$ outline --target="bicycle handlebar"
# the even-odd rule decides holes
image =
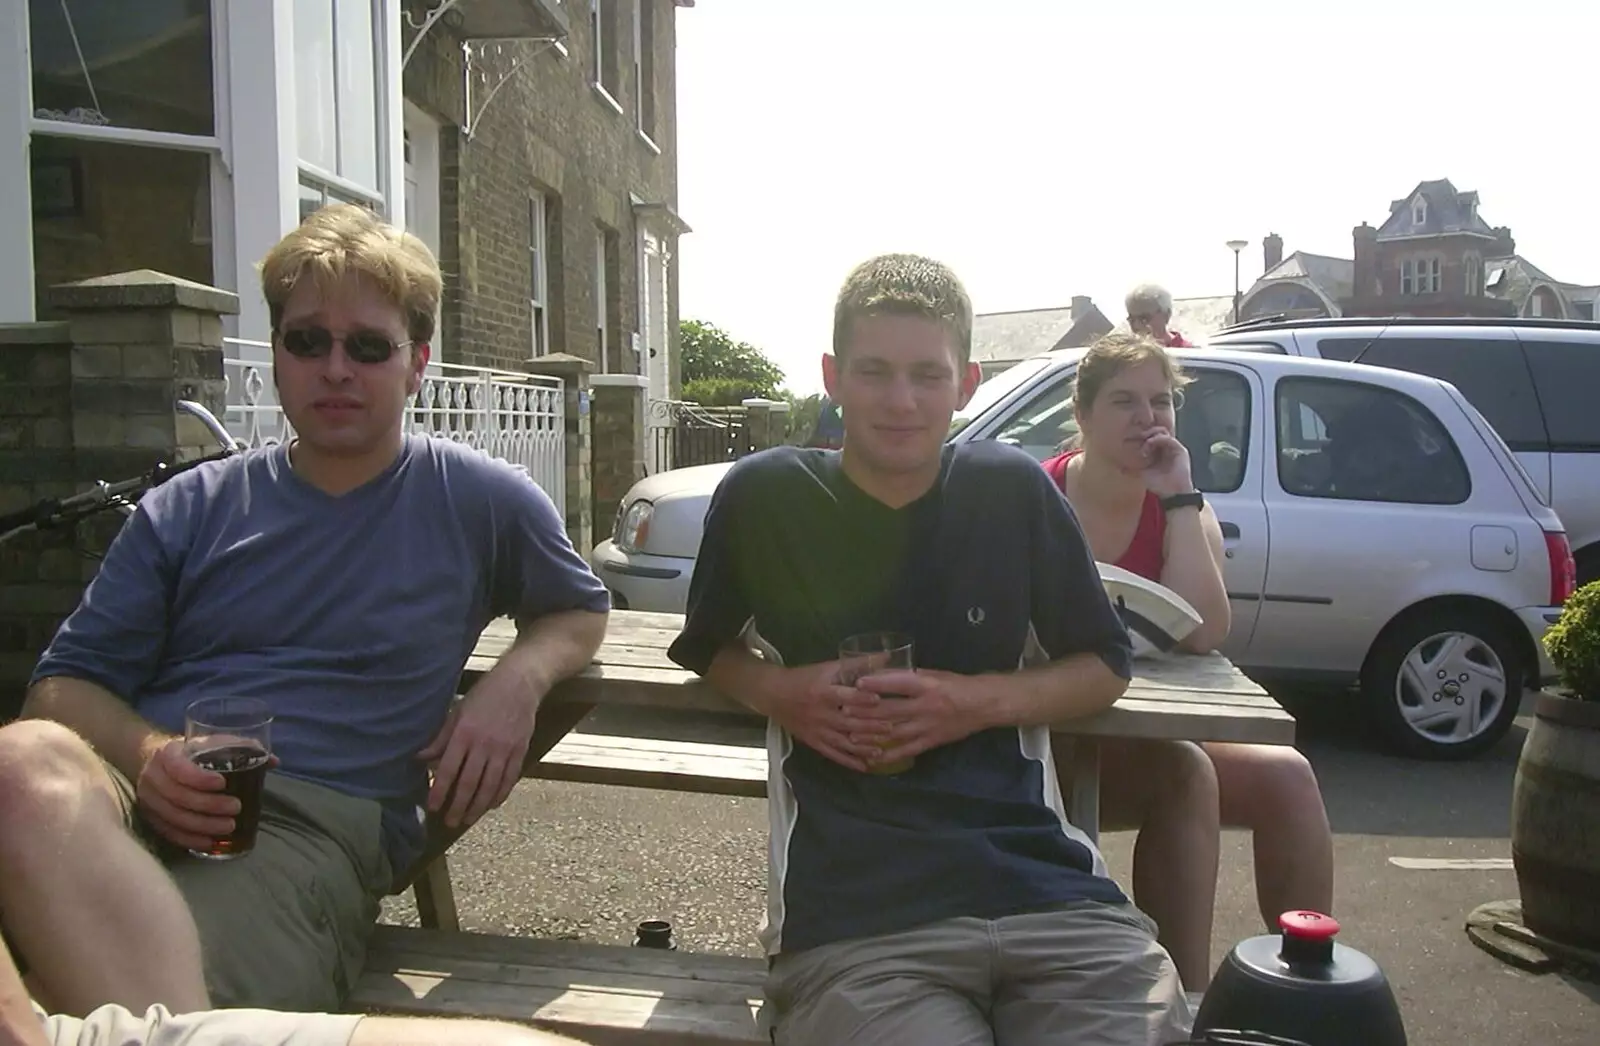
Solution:
[[[45,499],[23,509],[0,516],[0,543],[29,530],[50,529],[75,522],[96,512],[125,503],[127,495],[147,491],[182,473],[208,462],[222,460],[244,450],[243,441],[235,439],[215,416],[200,403],[181,399],[176,405],[180,410],[197,418],[225,449],[187,462],[177,463],[161,462],[142,475],[115,483],[97,482],[93,489],[62,499]]]

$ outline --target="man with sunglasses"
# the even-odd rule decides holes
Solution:
[[[1129,329],[1135,333],[1147,335],[1165,347],[1194,347],[1180,332],[1168,329],[1172,316],[1173,303],[1170,293],[1160,286],[1153,284],[1144,284],[1135,288],[1126,296],[1125,300]]]
[[[404,433],[404,413],[428,362],[442,284],[437,262],[422,243],[355,206],[336,205],[316,212],[268,253],[260,271],[272,326],[274,382],[294,439],[188,471],[145,495],[36,669],[21,721],[0,730],[0,837],[15,841],[0,868],[0,908],[8,938],[49,991],[57,1013],[80,1014],[109,1001],[139,1012],[158,1002],[179,1012],[215,1006],[337,1010],[359,971],[380,900],[423,852],[425,808],[451,826],[469,825],[505,800],[518,780],[540,701],[556,682],[587,667],[604,635],[609,595],[572,546],[552,502],[522,471],[455,443]],[[239,802],[222,793],[223,777],[186,759],[182,738],[189,703],[217,694],[261,698],[271,707],[274,766],[267,776],[258,843],[249,854],[223,862],[189,856],[232,830]],[[505,615],[518,620],[519,640],[460,702],[452,701],[461,670],[487,622]]]

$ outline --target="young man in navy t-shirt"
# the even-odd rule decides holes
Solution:
[[[848,277],[835,308],[834,354],[823,359],[825,385],[846,421],[843,451],[781,448],[748,457],[730,471],[712,498],[683,633],[670,649],[673,659],[769,718],[770,890],[763,941],[771,960],[766,1002],[775,1042],[923,1046],[1162,1043],[1181,1038],[1189,1018],[1176,971],[1145,918],[1112,882],[1092,841],[1066,820],[1051,760],[1049,724],[1100,712],[1122,695],[1130,675],[1131,647],[1068,505],[1031,456],[997,442],[945,445],[952,414],[971,397],[980,375],[970,358],[971,305],[954,273],[927,258],[891,254],[865,262]],[[837,651],[845,637],[881,629],[912,635],[917,669],[869,676],[854,687],[839,685]],[[908,771],[881,772],[910,757]]]

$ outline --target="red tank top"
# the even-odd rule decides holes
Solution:
[[[1166,516],[1159,498],[1153,493],[1147,491],[1134,534],[1127,548],[1112,564],[1159,584],[1164,564],[1164,539]],[[1082,451],[1070,450],[1043,462],[1044,468],[1064,494],[1067,463]]]

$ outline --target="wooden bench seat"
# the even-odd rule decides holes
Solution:
[[[541,779],[764,798],[767,784],[767,760],[765,748],[591,734],[574,732],[567,735],[536,764],[525,769],[525,776]]]
[[[375,932],[364,971],[347,1005],[354,1012],[393,1014],[484,1017],[530,1024],[601,1046],[636,1044],[742,1044],[767,1042],[757,1023],[766,963],[757,959],[380,925]]]

